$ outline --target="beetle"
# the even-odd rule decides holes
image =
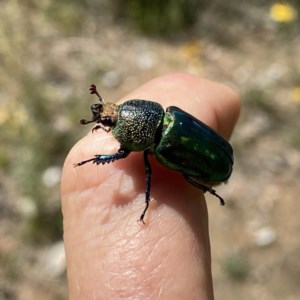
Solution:
[[[180,172],[187,181],[194,186],[217,197],[221,205],[225,204],[223,198],[216,193],[212,186],[226,181],[231,176],[233,163],[233,150],[231,146],[226,140],[205,124],[188,113],[175,106],[170,106],[165,111],[160,104],[152,101],[136,99],[129,100],[119,105],[104,102],[93,83],[90,87],[90,92],[98,97],[99,103],[91,105],[92,120],[81,119],[80,123],[84,125],[95,122],[97,125],[92,129],[92,133],[100,128],[107,132],[112,131],[113,135],[120,144],[119,150],[112,154],[97,154],[92,158],[78,162],[73,166],[78,167],[90,162],[99,165],[126,158],[132,152],[143,151],[143,155],[146,174],[145,207],[138,221],[144,222],[144,217],[149,206],[152,170],[148,158],[152,154],[161,164],[170,169]]]

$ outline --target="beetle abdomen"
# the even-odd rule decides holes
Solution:
[[[153,148],[157,131],[162,125],[164,115],[164,111],[161,105],[155,102],[135,99],[127,101],[120,105],[116,127],[114,128],[112,132],[115,137],[120,143],[122,148],[132,151],[142,151],[146,149]]]
[[[191,115],[176,107],[170,106],[165,114],[162,135],[159,143],[155,149],[154,153],[157,159],[166,166],[194,178],[200,178],[204,182],[208,182],[215,183],[224,181],[230,177],[232,171],[233,159],[233,151],[229,143],[206,125]]]

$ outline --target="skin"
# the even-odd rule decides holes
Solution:
[[[141,152],[131,154],[125,159],[106,165],[97,166],[90,164],[74,168],[73,164],[97,154],[115,153],[120,145],[110,134],[100,130],[88,134],[73,147],[65,161],[61,183],[62,207],[64,222],[64,237],[67,259],[67,271],[70,299],[213,299],[207,206],[202,192],[186,182],[179,173],[173,172],[162,166],[150,157],[153,173],[150,206],[145,218],[146,225],[136,222],[144,208],[145,190],[145,172]],[[223,136],[229,139],[239,114],[239,96],[226,86],[187,74],[176,73],[163,76],[150,81],[123,98],[120,102],[134,98],[151,100],[161,103],[165,108],[171,105],[177,106],[192,114],[213,128]],[[89,117],[88,112],[83,117]]]

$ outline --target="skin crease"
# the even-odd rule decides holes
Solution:
[[[186,182],[179,173],[171,171],[160,165],[151,157],[152,175],[151,203],[145,218],[146,225],[136,222],[144,208],[145,190],[145,173],[142,156],[142,152],[132,153],[125,159],[106,165],[97,166],[90,164],[74,168],[73,164],[98,154],[107,154],[116,152],[120,146],[110,133],[106,133],[100,129],[96,132],[88,134],[73,147],[65,161],[61,183],[62,207],[64,222],[64,238],[67,257],[67,271],[70,299],[213,299],[213,294],[207,208],[203,193]],[[239,115],[239,99],[237,94],[226,86],[187,74],[177,73],[165,75],[150,81],[125,97],[120,102],[133,98],[152,100],[161,103],[165,108],[171,105],[178,106],[209,125],[226,138],[229,138]],[[90,96],[90,104],[97,103],[96,97]],[[90,117],[88,109],[82,117]]]

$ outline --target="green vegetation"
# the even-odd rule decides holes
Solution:
[[[240,255],[238,254],[234,254],[229,256],[228,256],[223,263],[223,269],[227,276],[232,279],[234,280],[241,281],[246,279],[249,274],[250,270],[250,266],[246,259]]]

